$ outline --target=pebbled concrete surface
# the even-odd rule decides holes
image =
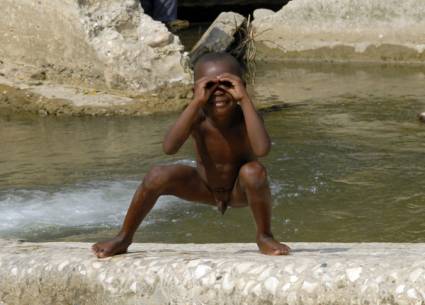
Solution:
[[[27,304],[156,304],[345,304],[425,304],[425,244],[399,244],[377,243],[358,244],[324,243],[289,243],[294,252],[286,257],[270,257],[259,254],[255,244],[135,244],[130,247],[130,253],[101,260],[94,257],[89,251],[90,243],[30,243],[2,240],[0,244],[0,305]]]

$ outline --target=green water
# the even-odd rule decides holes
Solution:
[[[258,101],[266,100],[285,105],[281,110],[264,114],[265,122],[273,141],[272,152],[262,160],[268,169],[273,195],[273,230],[277,238],[288,241],[391,242],[425,242],[425,124],[418,122],[416,114],[425,110],[424,67],[357,66],[304,64],[259,64],[255,83],[250,90]],[[40,241],[53,240],[91,241],[110,237],[116,233],[123,218],[133,191],[152,164],[174,162],[192,163],[193,157],[191,144],[187,143],[177,155],[168,157],[161,152],[162,136],[177,115],[136,118],[63,118],[0,114],[0,237],[9,237]],[[255,229],[248,209],[230,209],[223,217],[212,207],[184,202],[175,198],[163,198],[137,233],[135,240],[141,242],[253,242]]]

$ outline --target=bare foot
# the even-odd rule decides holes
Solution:
[[[93,253],[99,258],[103,258],[119,254],[127,253],[127,249],[131,243],[131,241],[129,241],[119,236],[117,236],[106,242],[99,242],[93,245],[92,248]]]
[[[287,255],[289,254],[291,249],[286,245],[278,242],[272,236],[264,234],[261,234],[257,236],[257,244],[260,250],[263,254],[270,255]]]

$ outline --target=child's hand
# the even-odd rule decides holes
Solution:
[[[234,99],[236,102],[240,102],[244,100],[248,97],[247,91],[246,90],[244,81],[239,77],[236,75],[228,73],[224,73],[218,77],[219,83],[220,88],[222,88],[230,94],[231,94]]]
[[[194,87],[194,93],[193,100],[198,102],[202,105],[204,105],[208,100],[215,89],[217,88],[218,84],[218,79],[215,77],[202,77],[195,82]]]

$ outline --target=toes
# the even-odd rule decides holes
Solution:
[[[91,250],[95,255],[99,250],[98,246],[99,245],[96,244],[92,245]]]
[[[94,244],[91,249],[94,254],[99,258],[101,258],[105,257],[106,253],[105,255],[105,251],[102,247],[101,249],[98,244]]]
[[[98,252],[96,254],[98,258],[104,258],[108,256],[106,252],[105,254],[105,252],[103,249]]]
[[[275,253],[277,253],[277,255],[289,255],[290,251],[290,248],[288,247],[283,246],[275,250]]]

